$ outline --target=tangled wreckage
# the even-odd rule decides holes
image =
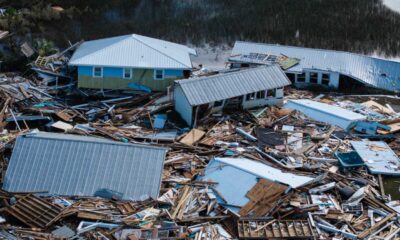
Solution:
[[[400,235],[400,161],[398,157],[400,153],[400,99],[395,95],[346,95],[338,93],[319,93],[292,88],[286,70],[304,60],[288,50],[283,57],[263,52],[263,63],[242,70],[230,68],[214,72],[189,69],[191,64],[180,62],[196,52],[184,46],[136,35],[72,45],[66,50],[50,57],[40,57],[31,65],[38,75],[25,77],[9,73],[1,75],[0,92],[1,146],[0,239],[115,239],[120,240],[151,239],[397,239]],[[125,64],[113,61],[110,55],[119,49],[133,50],[141,49],[140,54]],[[97,62],[102,57],[116,66],[109,66]],[[229,61],[242,58],[234,51]],[[95,65],[84,64],[85,59],[99,63]],[[91,84],[97,86],[93,89],[86,88]],[[100,50],[109,47],[106,54]],[[70,58],[76,62],[69,65]]]

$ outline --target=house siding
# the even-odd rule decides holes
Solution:
[[[322,86],[333,88],[338,88],[339,86],[339,78],[340,74],[336,72],[325,71],[313,69],[311,70],[304,70],[305,76],[305,80],[304,82],[300,82],[297,80],[300,73],[294,73],[295,82],[294,83],[295,86],[301,88],[306,88],[310,86],[310,85],[314,85],[318,84]],[[314,84],[310,82],[310,75],[311,71],[313,73],[317,73],[318,75],[318,82]],[[328,74],[329,76],[329,85],[327,86],[322,84],[322,74]],[[287,73],[291,73],[289,70]]]
[[[78,66],[78,87],[81,88],[104,89],[132,89],[127,86],[131,83],[143,85],[150,88],[154,91],[165,91],[167,87],[172,85],[174,80],[178,79],[183,77],[183,70],[174,70],[168,69],[164,70],[164,80],[154,80],[154,69],[137,69],[133,68],[133,75],[131,79],[123,79],[123,68],[103,67],[103,77],[93,77],[93,67],[89,66]]]
[[[189,103],[180,86],[179,85],[175,85],[174,92],[174,99],[175,109],[180,115],[185,122],[190,126],[192,125],[192,116],[193,108]]]
[[[276,92],[274,97],[267,97],[262,99],[246,100],[246,96],[243,97],[242,107],[245,109],[249,109],[253,108],[262,107],[269,105],[270,106],[274,105],[278,105],[279,106],[283,104],[283,99],[284,93],[283,89],[285,88],[279,88],[281,89],[276,89]]]

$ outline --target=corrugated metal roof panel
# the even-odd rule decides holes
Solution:
[[[75,52],[69,62],[69,65],[76,66],[96,66],[119,67],[149,68],[172,69],[188,69],[192,68],[190,54],[196,54],[195,50],[182,45],[166,41],[138,35],[136,33],[131,35],[127,35],[90,41],[84,42]]]
[[[290,81],[277,64],[276,65],[266,66],[233,72],[205,77],[197,78],[186,80],[179,80],[174,82],[180,85],[190,104],[194,106],[239,96],[263,90],[278,88],[290,85]]]
[[[344,75],[352,77],[370,86],[387,90],[392,91],[400,90],[400,63],[393,61],[371,57],[359,54],[339,51],[316,49],[268,44],[245,42],[237,41],[232,51],[230,61],[242,61],[242,55],[247,55],[251,53],[257,53],[277,55],[278,56],[282,54],[290,57],[299,58],[301,62],[288,70],[300,72],[304,69],[316,69],[326,71],[338,72]]]
[[[10,192],[48,191],[47,195],[68,195],[91,196],[105,189],[121,193],[123,198],[137,200],[148,197],[157,198],[159,193],[162,172],[166,149],[142,145],[127,144],[96,138],[71,135],[39,132],[35,134],[27,134],[17,138],[6,174],[3,189]]]

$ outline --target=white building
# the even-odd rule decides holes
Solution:
[[[304,87],[312,85],[318,85],[345,90],[349,90],[366,86],[396,92],[400,90],[400,63],[398,62],[353,53],[338,51],[306,48],[256,43],[236,41],[229,60],[233,68],[238,67],[260,65],[267,65],[273,62],[279,62],[279,59],[286,57],[292,58],[297,60],[298,64],[288,65],[284,70],[293,84],[299,87]]]

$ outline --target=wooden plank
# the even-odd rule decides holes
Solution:
[[[371,234],[375,231],[379,229],[381,227],[387,222],[391,219],[395,217],[396,215],[397,214],[393,213],[387,216],[383,219],[370,228],[357,235],[358,238],[363,239],[367,237],[367,236]]]
[[[6,208],[6,211],[11,215],[19,220],[28,226],[34,228],[45,228],[60,218],[63,208],[45,201],[33,195],[28,195],[18,200],[14,205],[13,205]]]
[[[111,219],[108,215],[100,213],[94,212],[83,211],[79,211],[77,217],[79,218],[95,220],[108,221],[112,220]]]
[[[285,220],[279,221],[275,219],[269,219],[268,222],[264,220],[264,218],[246,218],[238,220],[238,226],[239,239],[309,239],[315,237],[315,233],[312,228],[310,224],[307,220]],[[256,228],[254,231],[254,225],[255,224]]]
[[[277,183],[264,179],[262,179],[245,195],[250,199],[249,202],[242,207],[239,213],[242,216],[246,216],[250,215],[253,217],[263,216],[269,212],[276,205],[280,198],[280,197],[288,188],[287,186]]]
[[[187,135],[181,139],[180,142],[181,143],[188,145],[192,145],[201,139],[205,134],[205,132],[197,129],[192,129],[189,133],[185,134]]]

